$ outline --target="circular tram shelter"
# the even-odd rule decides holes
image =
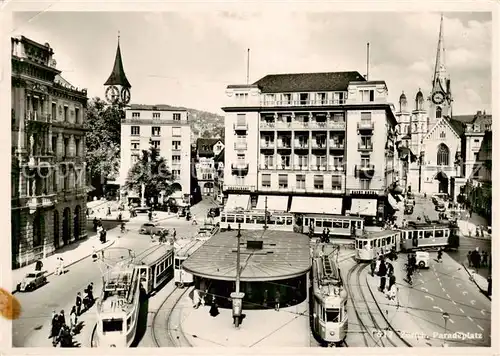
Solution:
[[[307,275],[311,266],[310,250],[308,237],[300,233],[263,230],[253,231],[242,230],[240,240],[240,291],[245,293],[243,301],[243,309],[261,309],[274,308],[278,300],[281,307],[292,306],[303,302],[307,296]],[[237,231],[227,231],[216,235],[211,238],[187,259],[183,263],[183,269],[194,275],[195,288],[207,294],[206,301],[210,302],[212,295],[216,297],[218,306],[225,308],[231,308],[231,301],[230,294],[235,291],[237,256]]]

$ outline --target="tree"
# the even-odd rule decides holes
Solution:
[[[124,117],[124,111],[121,107],[109,105],[98,97],[91,99],[87,106],[87,113],[85,126],[88,130],[86,134],[86,161],[91,185],[95,187],[94,195],[103,195],[103,188],[106,181],[115,179],[119,170],[121,125],[121,118]]]
[[[139,161],[135,163],[128,173],[127,179],[124,186],[129,190],[132,190],[141,195],[142,184],[145,186],[145,196],[146,202],[150,203],[152,199],[156,205],[161,192],[168,196],[173,193],[172,185],[173,183],[173,176],[167,167],[166,160],[160,156],[158,150],[152,147],[148,150],[143,150]]]

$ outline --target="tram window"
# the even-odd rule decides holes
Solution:
[[[373,248],[374,246],[374,240],[371,240],[370,243],[370,248]]]
[[[244,215],[236,215],[235,220],[236,223],[244,223]]]
[[[368,241],[364,240],[366,241],[363,241],[363,247],[365,247],[367,245]]]
[[[435,237],[438,238],[442,238],[444,235],[444,231],[439,229],[440,230],[435,230]]]
[[[377,241],[377,246],[378,248],[382,246],[381,245],[380,239],[378,240]]]
[[[340,310],[336,308],[334,309],[326,309],[326,322],[339,322],[340,312]]]
[[[433,232],[431,231],[425,231],[424,236],[426,238],[432,238],[433,236]]]
[[[251,224],[252,222],[252,216],[246,216],[246,221],[244,221],[248,224]]]
[[[382,247],[385,246],[385,239],[383,238],[378,241],[381,241],[381,245]]]
[[[328,228],[332,228],[333,225],[331,220],[324,220],[323,223],[323,227]]]
[[[342,222],[337,220],[335,221],[333,221],[332,224],[333,228],[342,228]]]
[[[286,220],[286,225],[293,225],[293,218],[291,217],[287,217]]]
[[[421,239],[423,238],[424,234],[424,232],[422,231],[418,231],[418,238]]]
[[[345,229],[349,229],[349,222],[347,221],[343,221],[343,228]]]
[[[102,329],[104,333],[109,332],[113,332],[122,331],[123,329],[123,320],[121,319],[103,319],[103,325]]]
[[[174,267],[175,269],[179,269],[180,265],[180,262],[178,258],[175,259],[175,263]]]
[[[391,237],[390,236],[386,238],[386,245],[390,245],[391,241]]]
[[[227,222],[230,223],[234,223],[235,221],[235,216],[233,215],[227,215]]]
[[[361,221],[357,221],[356,223],[357,229],[362,229],[362,222]]]
[[[446,229],[445,231],[444,229],[444,237],[448,237],[450,233],[450,230]]]
[[[394,244],[395,242],[395,236],[393,236],[395,235],[391,236],[391,243]]]
[[[276,220],[276,224],[279,225],[284,225],[285,221],[283,217],[278,217]]]
[[[304,225],[302,226],[309,226],[309,218],[304,218]]]
[[[323,221],[318,219],[317,221],[316,219],[315,226],[318,227],[322,227],[322,225]]]
[[[132,320],[131,316],[127,318],[127,330],[129,330],[131,326],[131,318]]]
[[[221,217],[221,222],[226,222],[226,217],[227,216],[223,215]]]

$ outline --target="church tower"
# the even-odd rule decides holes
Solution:
[[[430,98],[429,113],[429,130],[441,117],[452,117],[452,101],[453,101],[451,92],[449,75],[446,70],[445,59],[445,51],[443,27],[443,15],[441,15],[439,35],[436,57],[435,67]]]
[[[411,145],[412,151],[416,156],[420,155],[422,148],[422,141],[424,137],[428,131],[427,112],[425,109],[425,103],[423,94],[420,88],[415,97],[415,105],[414,110],[412,110],[410,126],[411,134]]]
[[[124,71],[120,47],[120,35],[118,35],[118,42],[114,65],[113,68],[112,73],[104,84],[106,88],[105,95],[106,98],[109,103],[115,105],[126,105],[130,102],[131,96],[130,91],[131,87],[130,83],[127,78]]]

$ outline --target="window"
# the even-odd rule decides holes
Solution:
[[[245,154],[237,154],[237,161],[240,163],[245,161]]]
[[[140,135],[140,127],[138,126],[131,126],[131,135],[136,136]]]
[[[181,160],[181,156],[179,155],[172,155],[172,163],[177,164],[179,164]]]
[[[361,97],[361,101],[364,102],[373,102],[374,100],[374,90],[362,90],[360,91]]]
[[[491,131],[491,126],[493,125],[489,124],[485,124],[485,131]]]
[[[264,168],[269,168],[273,167],[273,155],[265,155],[264,158]]]
[[[281,162],[282,168],[286,168],[290,167],[290,155],[284,155],[282,156],[281,157]]]
[[[324,187],[324,180],[322,175],[314,175],[314,188],[317,189],[323,189]]]
[[[480,141],[480,139],[474,139],[474,143],[479,143]]]
[[[366,190],[370,189],[370,180],[368,179],[360,179],[360,188]]]
[[[132,112],[132,118],[140,118],[140,112]]]
[[[338,175],[333,175],[332,178],[332,190],[341,190],[342,188],[342,176]]]
[[[370,157],[368,156],[361,156],[361,167],[369,167],[370,163]]]
[[[316,165],[319,167],[326,167],[326,156],[316,156]]]
[[[160,149],[160,142],[162,141],[158,140],[151,140],[151,145],[156,149]]]
[[[79,108],[75,108],[75,121],[76,123],[80,123],[80,112]]]
[[[440,138],[442,139],[446,138],[446,134],[443,130],[440,134]]]
[[[284,104],[291,104],[292,96],[291,94],[282,94],[282,96]]]
[[[271,186],[271,175],[269,174],[262,174],[262,186],[265,187],[270,188]]]
[[[80,144],[81,140],[79,138],[75,138],[75,145],[76,157],[79,157],[81,153],[80,150]]]
[[[441,107],[438,106],[436,109],[436,119],[441,118],[442,116],[442,111]]]
[[[57,119],[57,107],[56,103],[52,103],[52,120],[56,121]]]
[[[173,116],[173,120],[176,121],[180,121],[181,119],[181,114],[179,113],[174,113]]]
[[[176,180],[180,178],[180,175],[181,171],[179,170],[172,170],[172,177],[175,181]]]
[[[299,155],[298,158],[298,162],[299,168],[306,167],[307,167],[308,163],[308,156],[306,155]]]
[[[156,126],[153,126],[152,129],[152,136],[160,136],[161,128]]]
[[[299,95],[300,99],[300,103],[301,105],[305,105],[308,104],[309,96],[309,94],[307,93],[300,93]]]
[[[325,310],[326,316],[326,322],[333,322],[338,323],[340,320],[340,309],[336,309],[327,309]]]
[[[334,156],[333,159],[333,163],[335,167],[342,167],[343,165],[343,156]]]
[[[123,329],[123,319],[104,319],[102,323],[103,323],[102,327],[103,333],[110,332],[121,332]]]
[[[437,157],[437,165],[448,165],[449,163],[449,151],[448,147],[444,144],[440,144],[438,148]]]
[[[296,188],[299,189],[305,189],[305,175],[299,174],[301,175],[296,175]]]
[[[160,114],[158,111],[157,113],[153,113],[152,115],[153,119],[157,118],[158,120],[160,118]]]
[[[246,123],[246,114],[244,113],[238,113],[237,116],[237,124],[238,126],[243,125],[247,124]]]
[[[284,189],[288,188],[288,175],[284,174],[279,174],[279,187],[280,189]]]
[[[371,122],[371,112],[362,112],[361,115],[361,120],[363,123],[367,123]]]
[[[68,120],[68,106],[65,105],[64,108],[64,122],[67,122]]]
[[[371,136],[363,136],[359,137],[361,138],[361,143],[362,147],[371,147]]]
[[[69,146],[69,140],[70,139],[66,138],[64,140],[64,155],[62,156],[67,157],[68,157],[70,153]]]
[[[181,141],[172,141],[172,150],[180,150],[181,148]]]
[[[52,148],[53,152],[58,153],[57,148],[57,138],[54,134],[54,136],[52,136]]]
[[[325,93],[317,93],[317,104],[326,104],[327,100],[327,94]]]
[[[140,146],[140,142],[138,141],[132,141],[131,144],[131,150],[138,150]]]
[[[334,113],[333,116],[333,121],[336,122],[344,122],[345,120],[344,113]]]

